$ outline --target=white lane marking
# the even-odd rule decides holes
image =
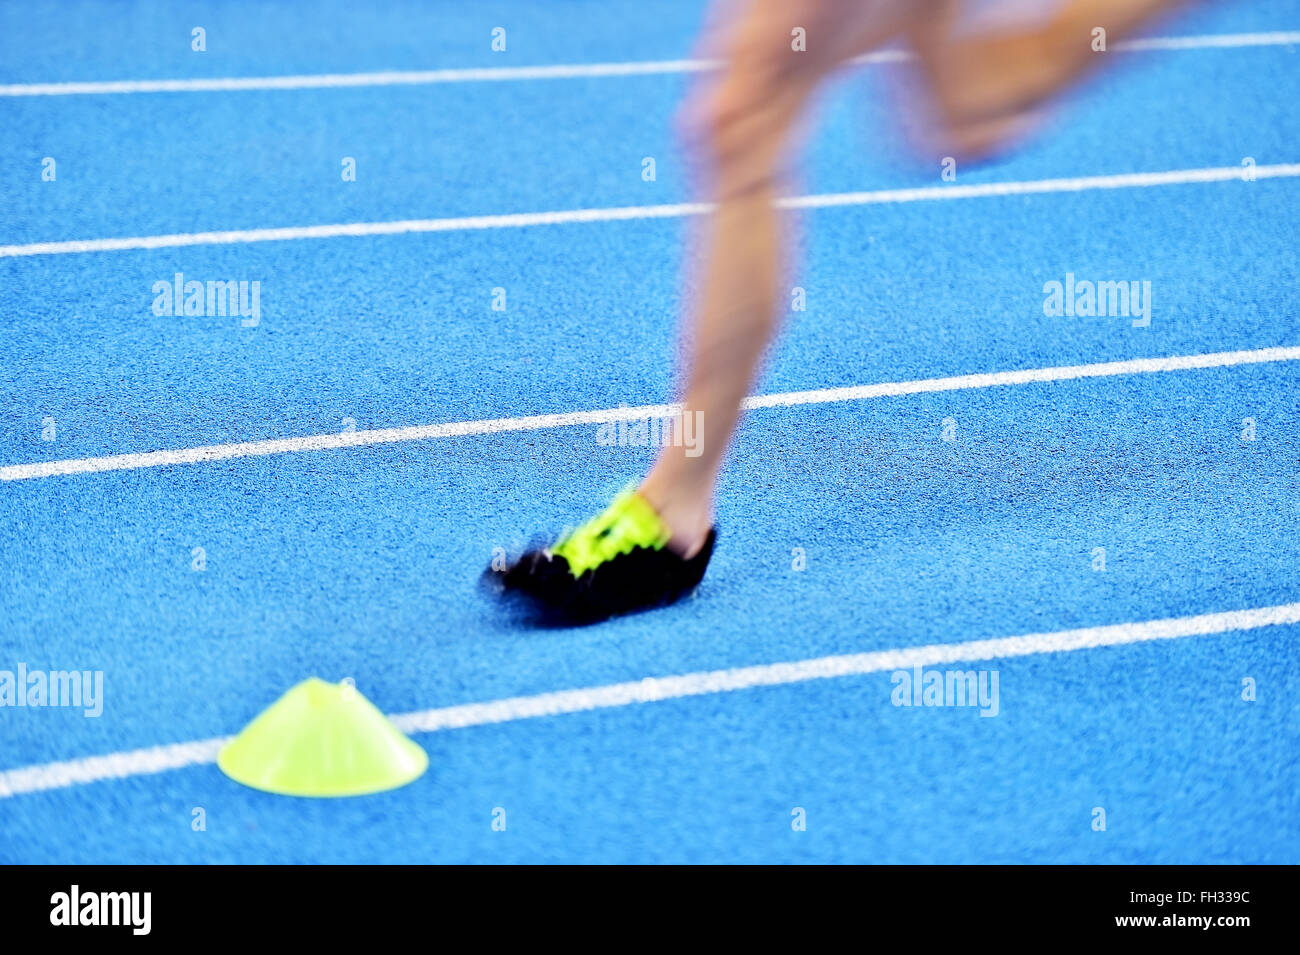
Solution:
[[[702,60],[668,60],[609,63],[545,65],[502,68],[464,68],[249,77],[63,82],[0,85],[0,97],[193,92],[221,92],[375,87],[551,79],[591,78],[698,72],[717,68],[718,62]]]
[[[779,200],[777,204],[786,208],[803,209],[1024,195],[1207,183],[1243,180],[1249,172],[1243,165],[1177,170],[992,183],[924,187],[791,197]],[[1257,179],[1300,177],[1300,163],[1257,166],[1252,173]]]
[[[363,237],[415,233],[459,231],[660,218],[674,218],[707,213],[713,207],[700,202],[666,205],[588,209],[446,218],[333,224],[82,240],[69,240],[0,246],[0,258],[24,256],[167,248],[200,245],[215,245],[345,237]]]
[[[434,732],[763,687],[936,665],[998,660],[1029,655],[1075,651],[1300,623],[1300,602],[1268,607],[955,643],[867,652],[677,675],[424,710],[392,716],[393,722],[406,733]],[[118,779],[213,763],[229,736],[0,771],[0,798],[110,779]]]
[[[219,751],[230,738],[220,738],[158,746],[0,772],[0,799],[22,793],[61,788],[113,778],[160,773],[164,771],[215,762]]]
[[[557,79],[596,78],[704,72],[720,68],[720,60],[681,59],[677,60],[545,65],[499,68],[465,68],[249,77],[26,83],[0,85],[0,96],[14,97],[192,92],[224,92],[373,87]],[[1119,52],[1176,51],[1294,45],[1300,42],[1300,31],[1276,31],[1257,33],[1135,39],[1114,44],[1111,49]],[[854,64],[893,63],[912,59],[910,52],[889,48],[855,58]]]
[[[198,463],[275,454],[341,449],[380,444],[607,423],[673,416],[682,410],[679,404],[652,405],[355,431],[146,452],[8,465],[0,467],[0,481],[10,481]],[[741,403],[746,410],[860,400],[936,392],[1041,383],[1110,376],[1157,373],[1300,360],[1300,346],[1281,346],[1261,349],[1115,361],[1090,364],[1027,369],[753,396]]]
[[[1235,34],[1176,37],[1151,37],[1122,41],[1114,45],[1113,49],[1126,52],[1140,52],[1156,50],[1182,50],[1224,48],[1235,48],[1282,45],[1288,46],[1300,43],[1300,31],[1275,31]]]
[[[649,206],[618,207],[428,219],[331,224],[28,243],[0,246],[0,258],[265,242],[476,230],[683,217],[707,214],[715,207],[707,203],[681,203]],[[1241,166],[1232,166],[962,185],[932,186],[781,198],[776,205],[789,209],[807,209],[996,197],[1240,181],[1249,173],[1256,179],[1300,177],[1300,163],[1256,166],[1249,170]]]
[[[1038,383],[1123,375],[1157,373],[1300,360],[1300,346],[1280,346],[1269,348],[1155,358],[1131,359],[1089,364],[963,375],[953,377],[783,393],[747,398],[743,404],[748,409],[870,399],[879,397]]]

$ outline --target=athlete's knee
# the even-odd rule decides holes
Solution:
[[[715,86],[699,94],[688,103],[679,120],[681,131],[692,150],[707,160],[715,176],[728,180],[759,184],[775,176],[791,130],[798,116],[802,98],[793,84],[783,86],[762,76],[733,70]]]

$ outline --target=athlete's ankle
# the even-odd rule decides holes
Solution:
[[[638,493],[649,503],[672,534],[666,546],[680,557],[689,559],[695,556],[705,544],[713,524],[712,488],[702,490],[665,480],[656,468],[647,476],[638,489]]]

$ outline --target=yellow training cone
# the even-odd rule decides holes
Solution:
[[[314,677],[297,684],[263,712],[218,753],[218,767],[231,778],[250,787],[282,795],[329,797],[370,794],[400,787],[418,778],[427,769],[428,759],[423,749],[403,734],[349,682],[333,684]]]

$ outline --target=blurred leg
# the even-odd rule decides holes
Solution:
[[[953,37],[953,17],[915,22],[909,33],[942,114],[950,147],[960,153],[975,157],[999,145],[1026,126],[1037,108],[1080,78],[1086,72],[1105,63],[1108,53],[1093,51],[1094,29],[1104,29],[1108,48],[1166,12],[1186,4],[1189,0],[1069,0],[1048,21],[1022,29],[962,37]]]
[[[686,345],[689,356],[683,401],[686,414],[700,413],[699,456],[689,457],[681,446],[664,449],[640,489],[674,533],[670,546],[687,557],[701,545],[712,522],[714,487],[746,394],[754,384],[760,360],[777,329],[777,288],[783,249],[779,214],[772,206],[782,182],[782,162],[809,97],[835,68],[902,32],[908,36],[930,78],[958,148],[967,153],[979,153],[1006,139],[1024,121],[1025,113],[1069,84],[1100,59],[1091,46],[1093,27],[1104,27],[1111,44],[1185,0],[1070,0],[1045,25],[994,35],[955,39],[952,30],[961,4],[956,0],[749,0],[717,8],[709,45],[725,62],[720,77],[686,106],[683,125],[710,168],[712,197],[719,207],[705,224],[703,287],[687,318]],[[805,50],[793,49],[795,28],[803,29]]]
[[[665,447],[639,490],[674,533],[669,546],[688,557],[701,546],[713,521],[713,496],[718,474],[740,414],[740,403],[754,383],[761,357],[776,331],[778,288],[783,249],[779,212],[772,206],[782,182],[782,163],[809,98],[825,77],[846,60],[878,45],[901,30],[908,9],[928,6],[919,0],[885,3],[856,0],[753,0],[732,8],[736,17],[720,24],[725,34],[717,44],[726,64],[716,83],[689,102],[684,118],[687,134],[709,166],[711,197],[719,206],[705,224],[703,291],[687,316],[686,345],[689,355],[683,402],[686,414],[699,415],[699,455],[691,458],[683,447]],[[806,49],[795,49],[795,29],[803,29]]]

